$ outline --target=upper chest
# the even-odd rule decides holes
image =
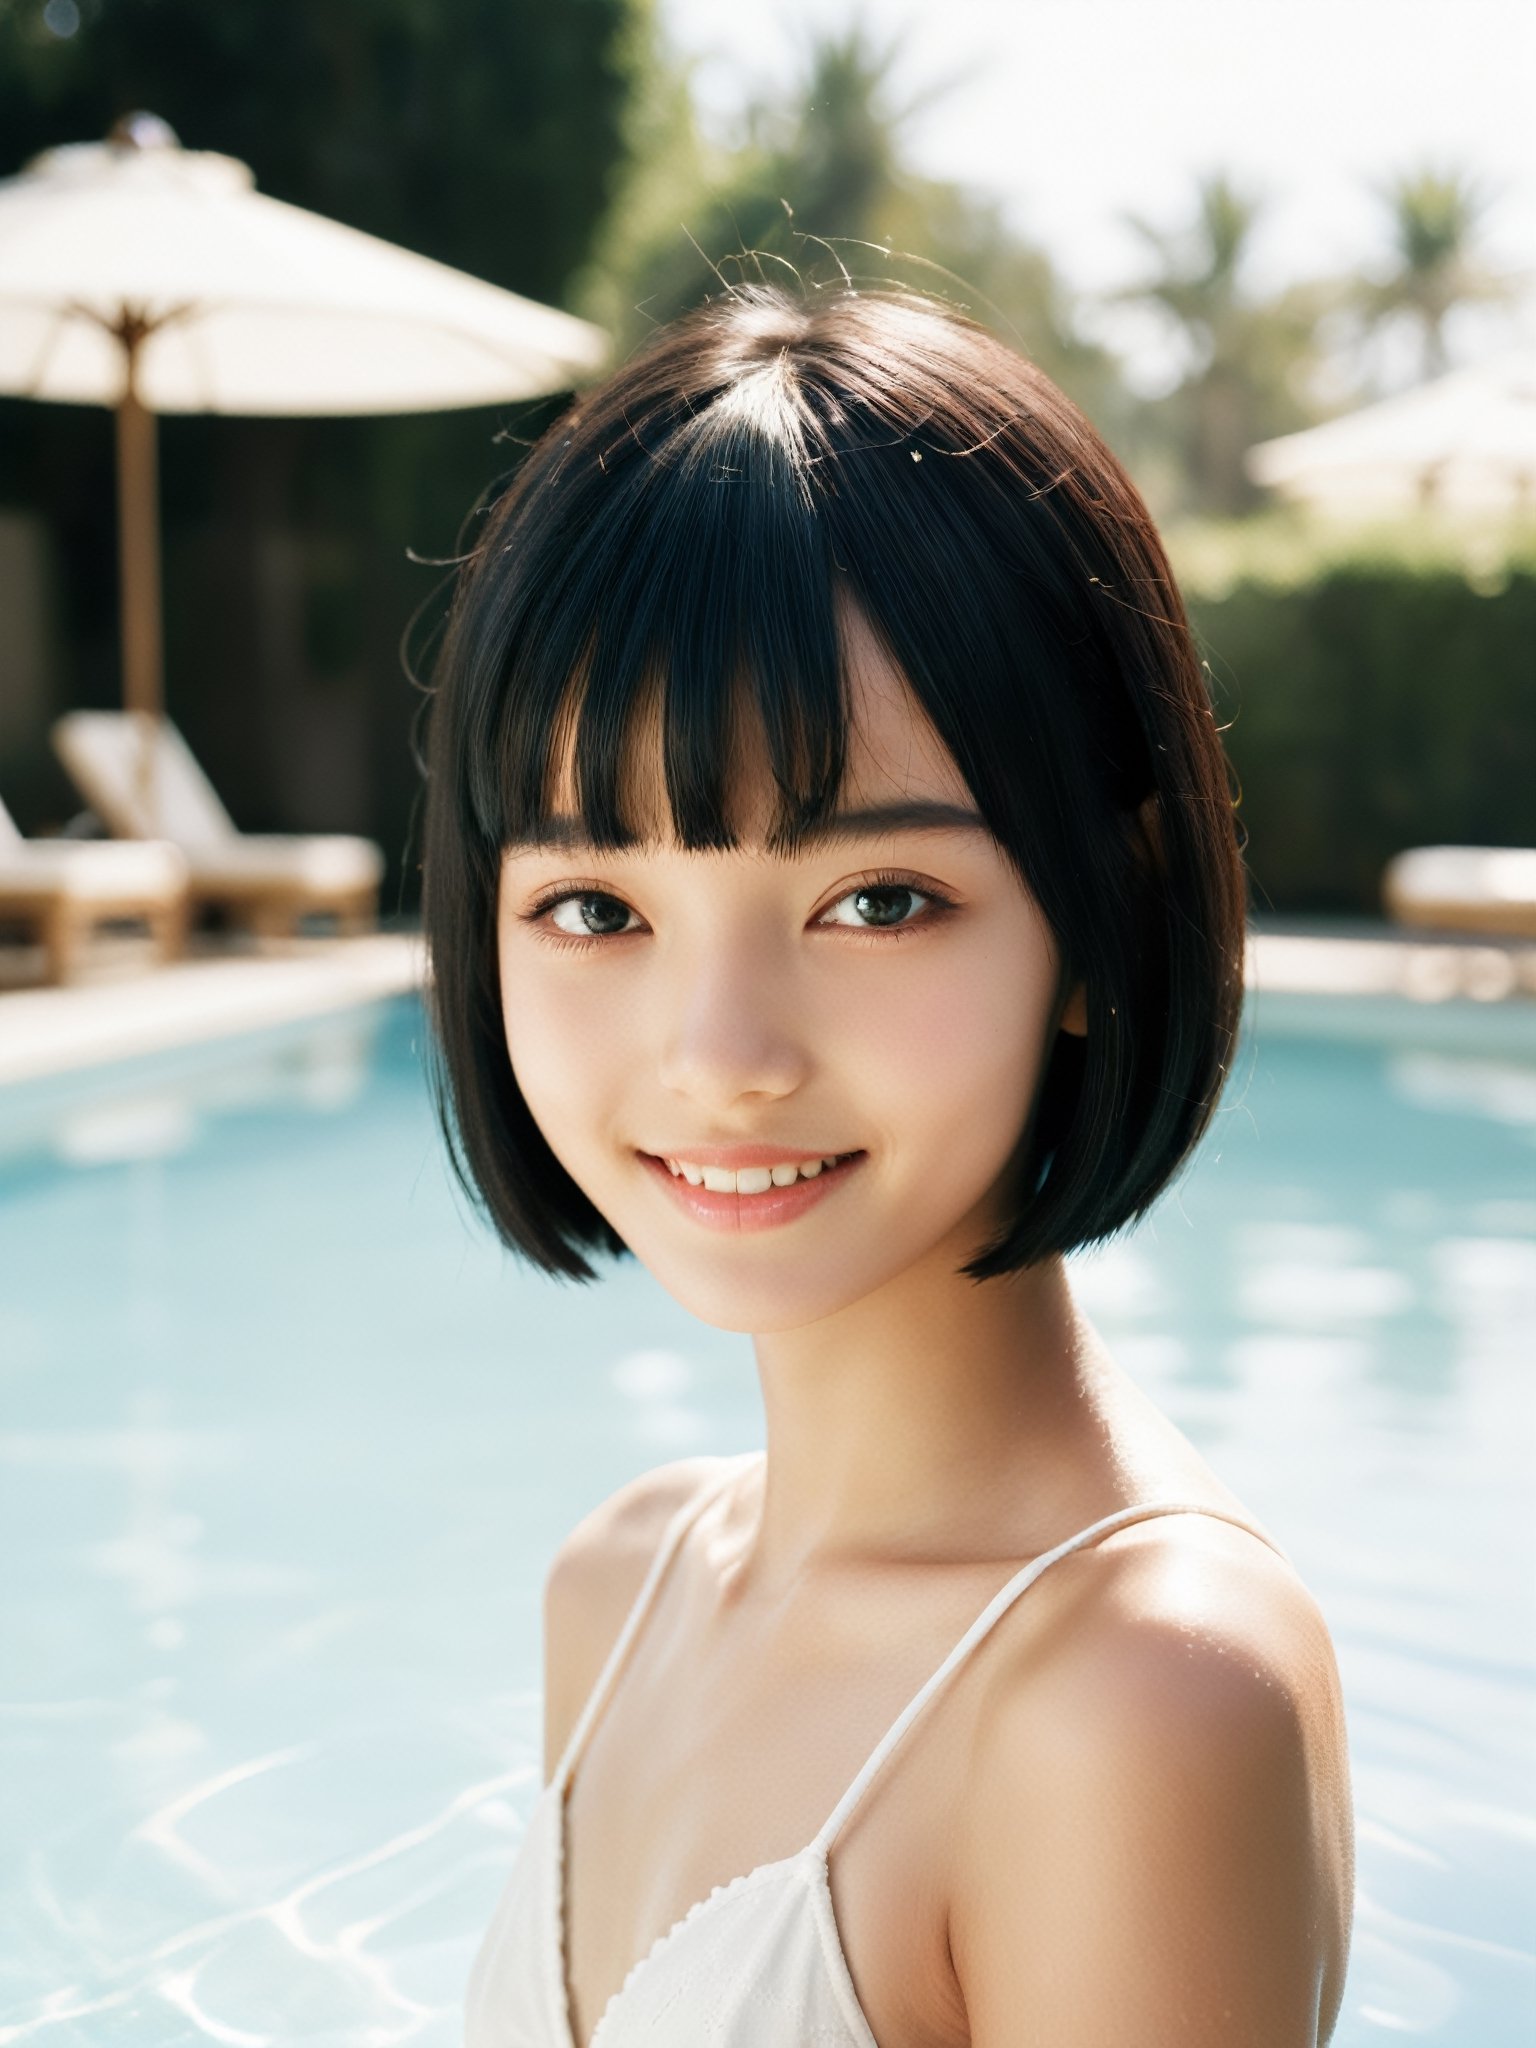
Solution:
[[[1007,1573],[1005,1564],[906,1572],[806,1602],[750,1636],[712,1629],[685,1587],[657,1608],[577,1760],[565,1812],[564,1916],[567,1989],[576,2041],[583,2044],[632,1966],[716,1888],[803,1850],[827,1821],[876,1745],[943,1661]],[[969,2033],[948,1947],[948,1904],[957,1820],[969,1791],[965,1765],[992,1664],[985,1641],[930,1699],[875,1776],[831,1845],[828,1880],[836,1931],[854,1988],[881,2048],[964,2048]],[[1026,1627],[1043,1625],[1045,1601]]]

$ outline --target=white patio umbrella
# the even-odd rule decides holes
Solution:
[[[1361,515],[1402,511],[1429,504],[1471,513],[1536,509],[1536,360],[1522,351],[1449,375],[1305,431],[1259,444],[1249,450],[1245,462],[1254,480],[1322,510]]]
[[[154,718],[162,712],[162,651],[154,417],[159,412],[297,416],[429,411],[519,400],[571,387],[603,366],[609,338],[588,323],[341,224],[257,193],[249,167],[220,153],[183,151],[163,120],[140,113],[118,123],[105,143],[51,148],[0,185],[0,392],[43,400],[108,405],[116,411],[125,705]]]

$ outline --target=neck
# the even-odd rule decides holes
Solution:
[[[810,1572],[885,1563],[956,1561],[1033,1547],[1032,1536],[1087,1500],[1106,1499],[1114,1478],[1107,1410],[1123,1380],[1073,1300],[1062,1261],[1055,1257],[1023,1272],[980,1284],[952,1274],[942,1286],[917,1271],[824,1322],[754,1338],[766,1418],[767,1464],[744,1504],[748,1543],[735,1572],[735,1591],[770,1598]]]

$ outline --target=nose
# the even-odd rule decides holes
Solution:
[[[743,1100],[781,1098],[802,1085],[811,1064],[806,1021],[786,974],[774,970],[767,946],[739,933],[734,942],[716,937],[708,949],[677,960],[678,986],[666,992],[658,1075],[664,1087],[710,1111],[726,1112]]]

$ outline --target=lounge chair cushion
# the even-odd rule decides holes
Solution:
[[[85,903],[135,899],[174,901],[187,888],[188,864],[177,847],[162,841],[116,842],[25,840],[0,846],[0,894],[58,893]]]
[[[1389,914],[1405,923],[1518,937],[1536,937],[1536,849],[1428,846],[1407,850],[1389,861],[1383,877],[1383,894]]]
[[[167,719],[146,728],[142,720],[123,712],[77,711],[58,719],[53,730],[60,757],[89,802],[116,835],[125,840],[144,834],[149,824],[141,778],[143,737],[148,729],[154,749],[153,806],[160,833],[180,846],[187,856],[194,887],[209,895],[223,889],[235,894],[271,892],[315,899],[377,890],[384,872],[383,854],[372,841],[353,835],[243,834],[235,826],[181,735]]]
[[[327,894],[377,888],[385,865],[379,848],[368,839],[347,835],[268,835],[238,834],[216,846],[187,846],[186,852],[194,887],[291,887],[300,893]]]

